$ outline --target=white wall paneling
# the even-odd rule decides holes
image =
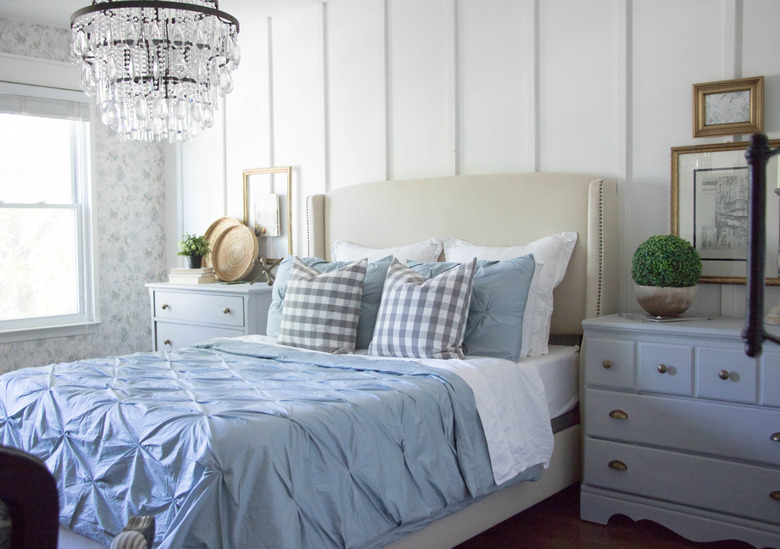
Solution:
[[[780,35],[777,31],[777,24],[780,19],[780,3],[773,0],[749,0],[743,2],[742,59],[742,76],[747,77],[765,75],[764,131],[772,138],[780,138],[780,54]],[[766,290],[767,307],[777,304],[780,299],[780,288],[771,287]],[[767,204],[768,208],[780,208],[780,196]],[[735,315],[742,315],[745,310],[737,305],[732,310]]]
[[[385,63],[384,0],[341,0],[327,4],[327,42],[328,106],[328,129],[330,181],[331,188],[385,179],[385,152],[386,148],[385,105],[386,68]]]
[[[747,77],[765,75],[765,106],[764,110],[765,120],[764,131],[770,134],[771,139],[780,137],[780,34],[777,29],[780,21],[780,3],[773,0],[749,0],[744,2],[743,12],[742,51],[743,55],[742,64],[742,76]]]
[[[181,165],[182,173],[180,190],[183,216],[182,228],[183,232],[203,234],[212,222],[225,214],[226,183],[225,179],[224,132],[225,127],[224,114],[224,100],[220,99],[219,111],[215,117],[215,123],[213,127],[198,134],[196,138],[181,146]],[[177,235],[176,240],[180,239],[181,235]]]
[[[631,217],[623,234],[631,254],[638,244],[651,235],[670,232],[671,147],[712,142],[718,138],[692,138],[692,111],[691,88],[693,83],[733,77],[723,74],[722,54],[724,47],[724,3],[701,0],[633,0],[633,51],[632,64],[633,86],[633,140],[632,179],[627,198]],[[720,314],[720,286],[701,285],[692,310],[693,314]],[[626,307],[640,310],[633,299],[628,299]],[[626,268],[630,269],[630,256]]]
[[[325,90],[323,42],[323,6],[316,7],[287,13],[274,18],[272,28],[273,89],[274,147],[274,163],[279,166],[290,165],[294,167],[294,251],[304,253],[304,216],[305,196],[325,191],[327,178],[325,156]]]
[[[457,135],[462,150],[460,168],[462,173],[524,172],[534,170],[534,151],[533,140],[529,138],[533,128],[533,110],[529,113],[526,105],[534,103],[533,80],[535,50],[528,47],[528,37],[533,35],[533,2],[519,2],[512,0],[458,0],[458,78],[459,97]]]
[[[268,167],[272,166],[272,133],[270,78],[270,19],[257,9],[234,12],[240,23],[239,42],[242,54],[242,59],[238,69],[234,73],[234,90],[226,96],[226,126],[225,130],[226,180],[227,197],[226,214],[241,219],[243,215],[243,170],[248,169]]]
[[[392,117],[390,121],[392,134],[391,153],[392,163],[390,177],[394,179],[455,174],[455,159],[453,125],[451,102],[454,55],[451,38],[452,28],[452,0],[389,0],[388,21],[391,49],[389,53],[390,95]]]
[[[468,173],[527,171],[585,172],[618,180],[622,221],[619,295],[621,309],[636,310],[629,265],[636,246],[649,236],[670,231],[670,149],[674,146],[730,141],[736,137],[692,138],[691,85],[695,83],[746,76],[765,75],[765,127],[771,138],[780,136],[780,35],[773,26],[780,18],[780,4],[774,0],[556,0],[331,0],[274,16],[270,19],[247,8],[241,13],[243,62],[236,76],[236,88],[228,98],[224,130],[213,139],[224,139],[224,148],[186,144],[182,162],[183,188],[187,192],[190,176],[201,178],[194,186],[200,192],[207,178],[218,177],[221,161],[226,181],[221,205],[218,192],[182,201],[184,224],[213,215],[190,214],[189,208],[224,208],[228,213],[239,212],[240,169],[268,164],[294,166],[296,250],[303,251],[303,199],[308,194],[366,181]],[[692,313],[742,315],[742,288],[701,285]],[[768,306],[779,298],[780,290],[768,289]]]
[[[541,95],[539,107],[541,118],[541,171],[589,172],[610,175],[615,173],[615,130],[617,117],[616,104],[616,83],[618,58],[615,47],[616,2],[609,0],[582,2],[575,0],[563,0],[555,2],[540,2],[540,77]]]
[[[632,105],[632,92],[633,86],[631,56],[632,56],[633,6],[630,1],[615,4],[615,50],[616,54],[615,105],[615,178],[618,184],[618,197],[620,226],[625,227],[630,216],[627,199],[627,189],[631,186],[632,168],[632,130],[633,126]],[[622,311],[630,299],[628,289],[631,274],[622,269],[618,276],[618,301]],[[627,238],[620,238],[619,243],[619,265],[626,265],[626,259],[632,257],[633,249],[628,249]]]

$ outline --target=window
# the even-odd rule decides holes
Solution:
[[[83,333],[85,328],[96,321],[91,230],[89,136],[89,111],[84,94],[49,88],[0,83],[0,296],[0,341],[7,341]]]

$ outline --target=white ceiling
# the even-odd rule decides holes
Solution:
[[[0,16],[63,28],[70,28],[70,15],[75,11],[92,3],[91,0],[0,0]],[[220,9],[237,16],[239,12],[250,10],[255,12],[260,11],[269,15],[273,15],[287,11],[291,11],[321,3],[323,0],[222,0],[219,4]]]

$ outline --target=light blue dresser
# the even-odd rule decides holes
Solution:
[[[146,285],[150,292],[153,350],[184,347],[214,337],[232,337],[251,334],[265,334],[268,310],[271,300],[271,287],[264,283],[227,285],[219,283],[194,285],[163,283],[151,283]]]
[[[760,359],[746,356],[740,335],[744,320],[723,318],[658,324],[627,319],[616,315],[584,320],[584,387],[583,396],[584,456],[583,483],[581,489],[581,518],[604,525],[613,514],[655,521],[694,541],[744,540],[756,546],[780,548],[780,347],[767,341]]]

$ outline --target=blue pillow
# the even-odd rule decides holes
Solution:
[[[528,294],[535,267],[535,262],[532,254],[508,260],[498,261],[478,260],[474,278],[471,301],[463,344],[464,352],[469,355],[494,357],[517,361],[520,357],[520,352],[522,343],[523,319]],[[407,266],[430,279],[459,264],[446,262],[424,263],[409,260]]]
[[[367,349],[372,339],[384,283],[388,268],[392,260],[392,255],[378,261],[369,263],[363,285],[363,291],[358,324],[355,349]],[[266,332],[269,336],[278,337],[281,320],[284,297],[294,256],[286,256],[277,269],[274,283],[272,289],[272,301],[269,308]],[[321,272],[330,272],[345,267],[350,262],[330,262],[315,257],[299,258],[305,264],[314,268]]]

